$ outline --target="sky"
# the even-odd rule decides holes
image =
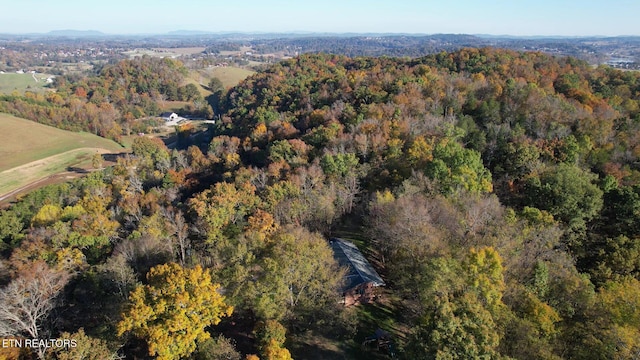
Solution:
[[[95,30],[110,34],[160,34],[177,30],[221,32],[269,32],[390,33],[434,34],[438,33],[543,36],[640,35],[640,0],[437,0],[387,0],[327,0],[321,1],[305,0],[118,0],[99,1],[85,0],[15,0],[7,2],[0,7],[0,33],[42,33],[54,30]]]

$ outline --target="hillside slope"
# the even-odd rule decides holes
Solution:
[[[122,151],[122,147],[115,142],[87,133],[78,133],[62,130],[5,114],[0,114],[0,172],[37,160],[79,148],[98,148],[116,152]]]

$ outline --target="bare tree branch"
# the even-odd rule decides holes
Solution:
[[[41,333],[43,324],[50,312],[57,305],[56,298],[69,280],[69,275],[65,272],[52,269],[44,262],[39,261],[23,271],[6,287],[0,290],[0,332],[3,336],[10,335],[28,335],[33,338],[38,338]]]

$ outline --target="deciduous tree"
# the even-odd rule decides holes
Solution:
[[[528,179],[525,189],[529,203],[540,209],[549,211],[555,218],[562,221],[574,229],[583,229],[586,221],[593,219],[603,206],[603,193],[594,182],[598,177],[587,170],[583,170],[575,165],[561,163],[557,166],[547,168],[539,176]]]
[[[267,319],[319,319],[321,314],[328,311],[338,302],[338,287],[342,278],[341,273],[333,257],[333,253],[325,240],[317,234],[311,233],[301,228],[291,228],[282,229],[270,239],[272,245],[262,263],[262,273],[256,284],[255,310],[260,317]]]
[[[58,304],[58,296],[69,280],[69,276],[66,272],[52,269],[42,261],[36,261],[19,273],[15,279],[4,288],[0,290],[0,321],[3,325],[0,329],[2,336],[27,336],[34,339],[45,339],[48,330],[45,323],[50,313]],[[38,348],[38,355],[42,360],[46,348]]]
[[[117,332],[119,337],[130,330],[135,336],[145,339],[148,343],[150,355],[156,355],[159,360],[179,359],[190,355],[196,348],[196,341],[205,341],[210,335],[204,330],[208,326],[218,324],[222,317],[231,315],[233,308],[225,304],[225,298],[218,293],[219,285],[213,284],[207,271],[198,266],[192,269],[186,269],[175,263],[169,263],[151,268],[147,276],[148,284],[136,287],[129,297],[130,304],[122,315],[122,320],[118,323]]]

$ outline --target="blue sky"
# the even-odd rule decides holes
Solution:
[[[13,0],[0,6],[0,33],[21,33],[68,29],[83,30],[96,30],[113,34],[160,33],[177,30],[264,32],[289,32],[296,31],[327,32],[444,33],[583,36],[590,35],[640,35],[640,0],[610,0],[606,1],[580,0],[403,0],[390,1],[336,0],[312,1],[296,0],[178,0],[110,0],[106,1],[78,0]]]

